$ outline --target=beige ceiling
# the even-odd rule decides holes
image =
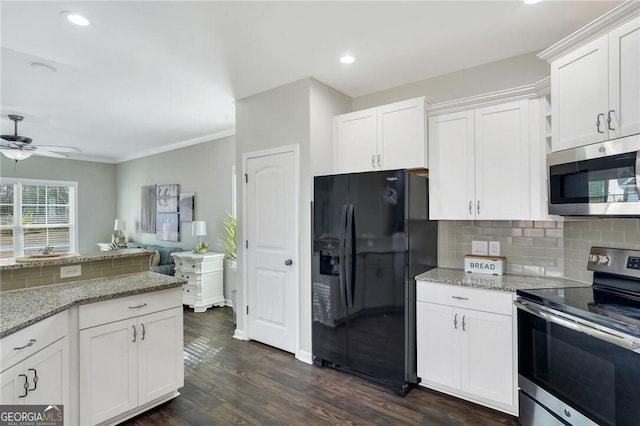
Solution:
[[[1,25],[1,84],[2,134],[13,132],[6,114],[15,113],[26,116],[19,133],[33,138],[34,144],[79,146],[84,153],[76,158],[115,162],[234,133],[234,101],[309,76],[316,78],[350,96],[355,97],[517,55],[542,50],[621,3],[616,1],[547,1],[531,6],[515,1],[316,2],[112,1],[63,2],[59,1],[0,1]],[[80,12],[92,19],[89,27],[73,27],[59,16],[65,9]],[[353,65],[342,65],[337,59],[346,51],[358,58]],[[29,67],[30,62],[41,62],[56,67],[57,73]]]

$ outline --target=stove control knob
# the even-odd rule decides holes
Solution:
[[[599,263],[604,265],[608,265],[610,260],[608,256],[604,255],[600,256],[599,257]]]
[[[589,262],[592,263],[598,263],[600,256],[591,254],[589,257]]]

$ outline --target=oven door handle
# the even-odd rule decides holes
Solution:
[[[591,336],[631,351],[637,352],[640,347],[640,342],[636,339],[619,336],[600,329],[584,320],[580,319],[580,321],[564,318],[537,304],[522,300],[517,300],[513,302],[517,308],[527,312],[553,323]]]

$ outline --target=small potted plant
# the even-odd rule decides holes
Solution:
[[[224,253],[229,267],[235,269],[236,267],[237,254],[236,239],[237,222],[236,217],[227,211],[227,215],[223,220],[224,233],[217,239],[220,247]]]

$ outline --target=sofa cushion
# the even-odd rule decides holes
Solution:
[[[160,263],[160,254],[158,250],[153,250],[153,253],[151,257],[150,258],[150,267],[154,266],[158,266]]]

